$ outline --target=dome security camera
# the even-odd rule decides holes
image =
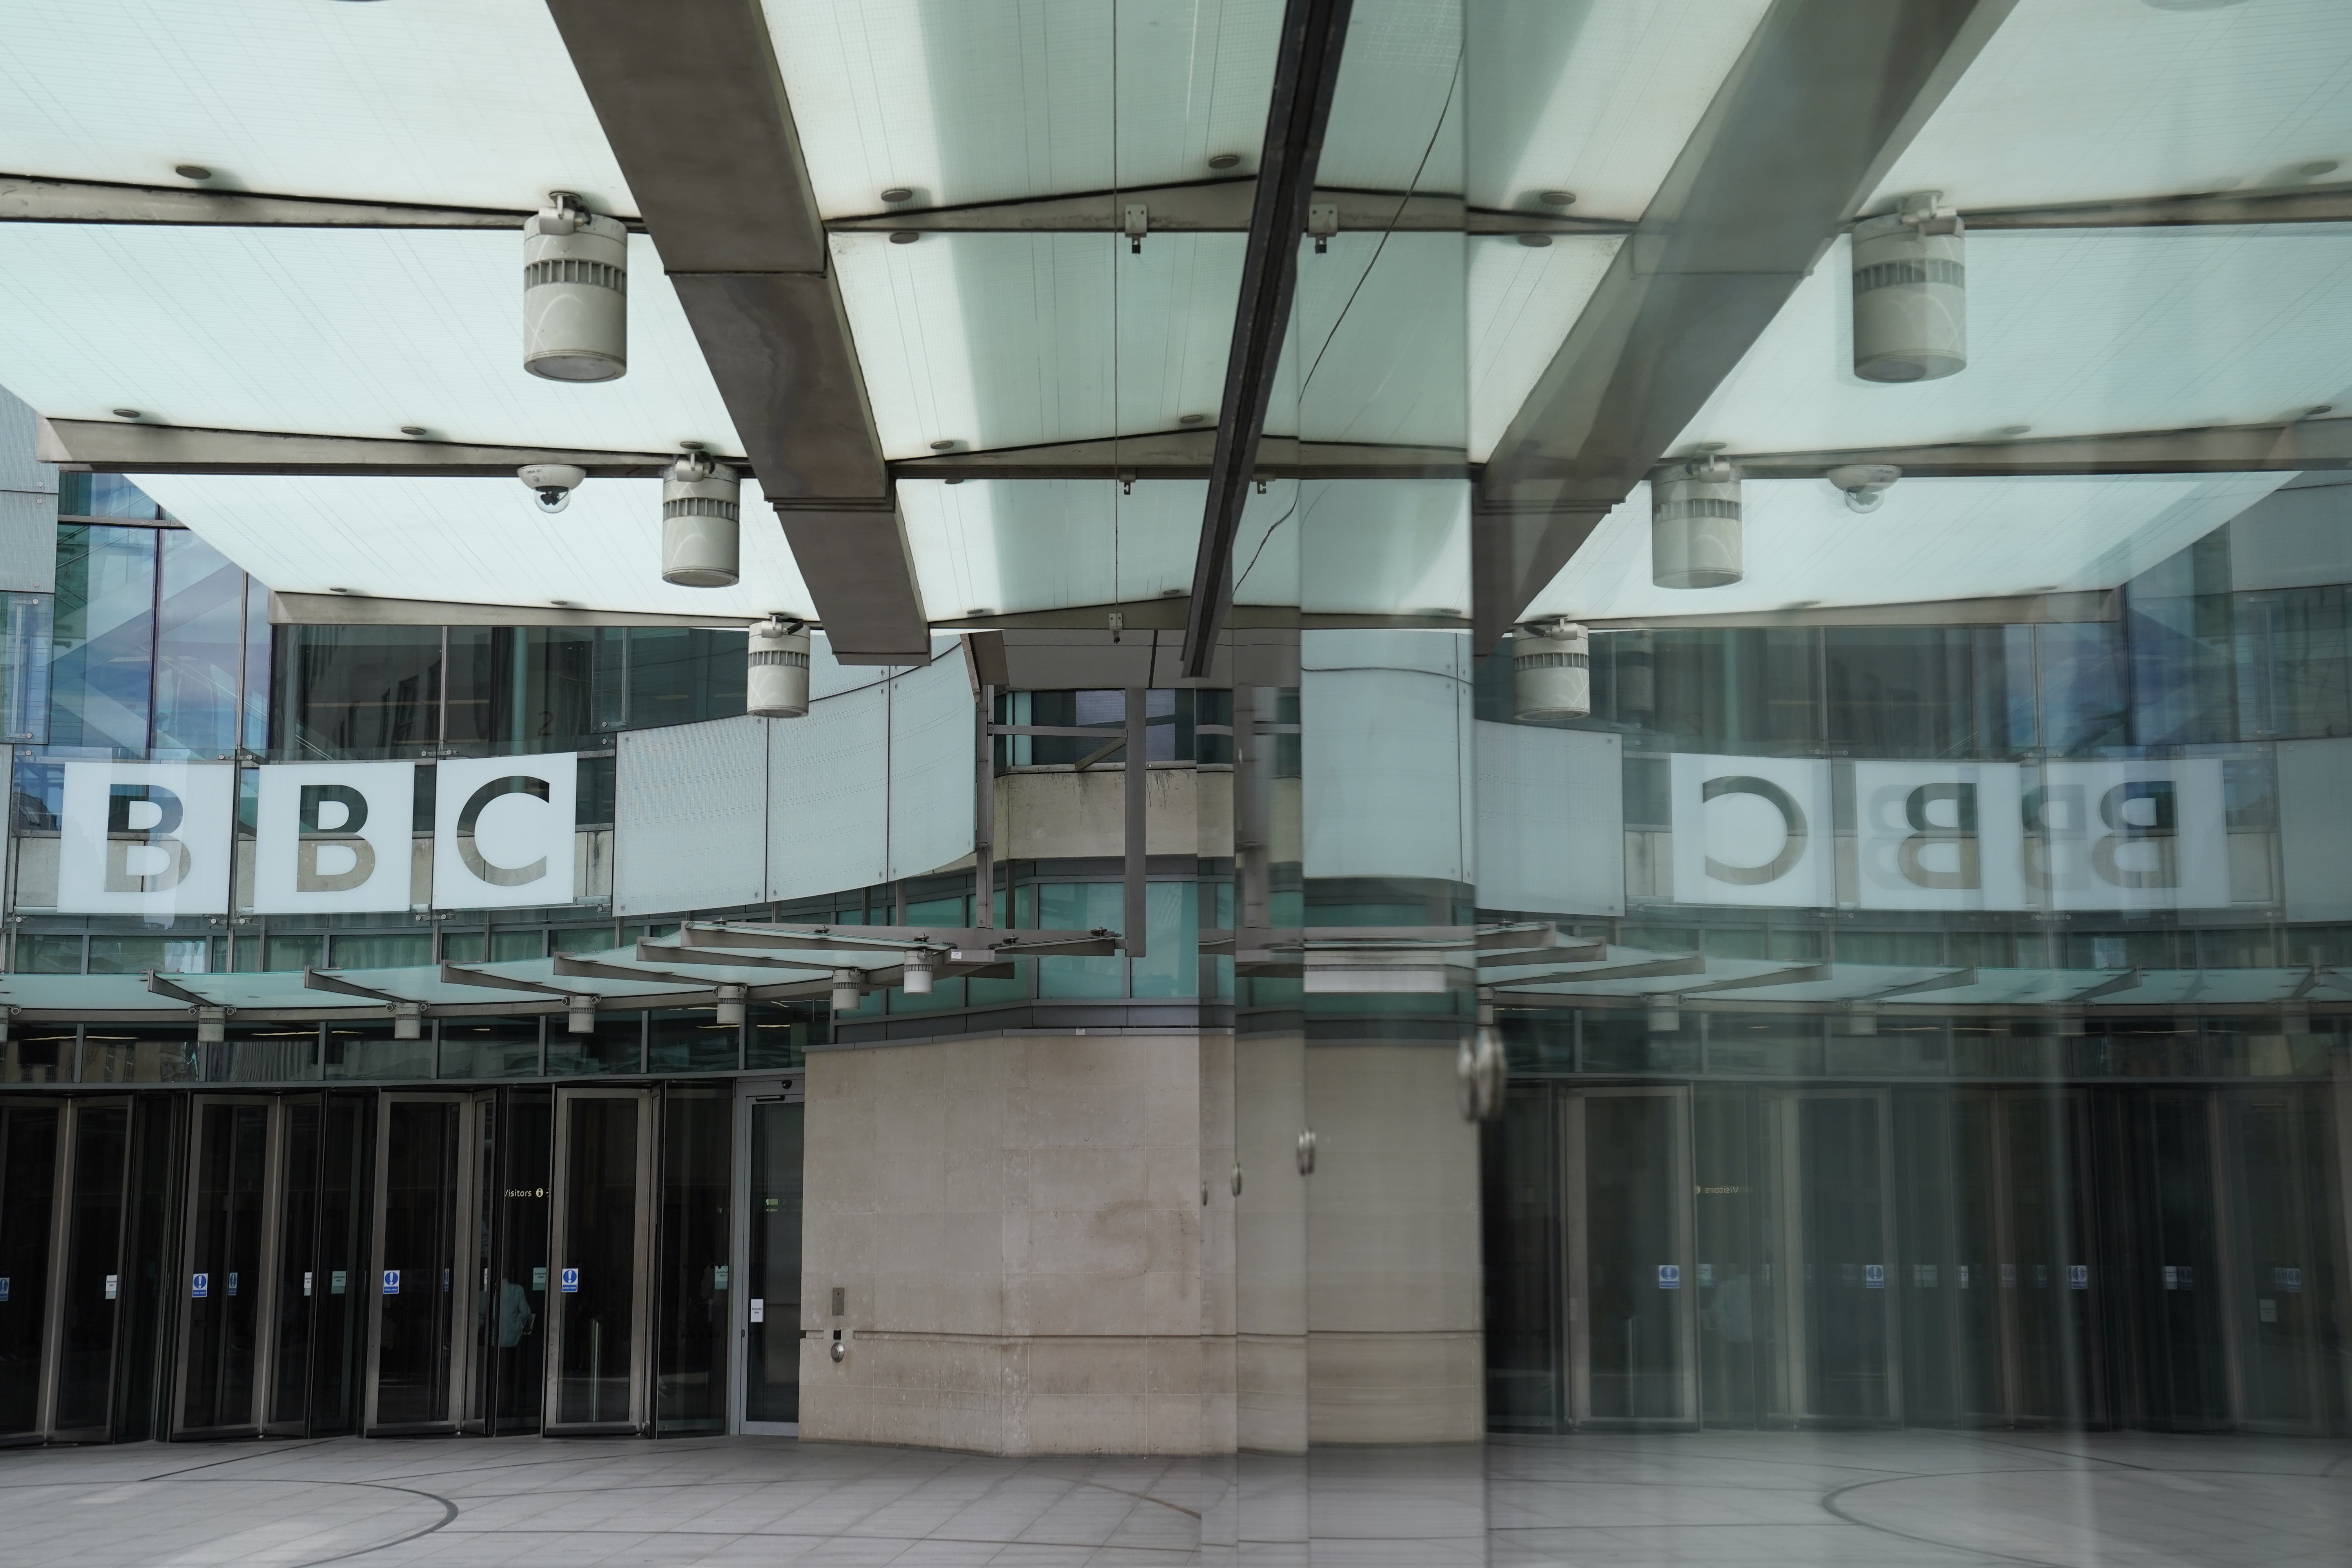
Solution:
[[[1894,465],[1874,464],[1843,465],[1830,468],[1825,476],[1833,486],[1843,492],[1848,509],[1859,513],[1874,511],[1882,504],[1885,491],[1901,479],[1903,470]]]
[[[583,468],[567,464],[532,464],[518,469],[518,477],[536,492],[537,504],[541,510],[551,514],[562,510],[568,503],[572,490],[583,483],[587,476]]]

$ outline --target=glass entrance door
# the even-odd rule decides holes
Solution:
[[[2326,1095],[2328,1089],[2282,1088],[2227,1092],[2222,1097],[2231,1226],[2226,1308],[2233,1342],[2239,1423],[2251,1430],[2308,1435],[2325,1434],[2340,1414],[2345,1329],[2330,1310],[2340,1290],[2334,1278],[2337,1214],[2329,1189],[2339,1178]]]
[[[58,1164],[63,1111],[53,1102],[46,1104],[0,1104],[0,1442],[38,1441],[40,1436],[43,1354],[51,1307],[52,1241],[57,1230]]]
[[[200,1096],[194,1100],[179,1310],[179,1377],[173,1436],[300,1435],[307,1426],[320,1103],[317,1097]]]
[[[1804,1426],[1869,1426],[1901,1422],[1897,1315],[1893,1307],[1896,1254],[1893,1208],[1887,1188],[1890,1105],[1884,1090],[1788,1092],[1771,1097],[1768,1119],[1781,1266],[1774,1287],[1781,1321],[1787,1325],[1778,1399],[1780,1418]]]
[[[740,1145],[747,1150],[742,1231],[736,1255],[744,1259],[743,1320],[737,1327],[743,1348],[738,1430],[791,1436],[798,1431],[802,1316],[802,1226],[804,1107],[798,1078],[751,1084],[744,1098]]]
[[[372,1371],[367,1395],[366,1429],[370,1435],[456,1430],[471,1415],[468,1375],[478,1274],[482,1096],[466,1093],[387,1092],[380,1097],[372,1287]]]
[[[53,1440],[96,1442],[110,1437],[118,1337],[122,1321],[126,1201],[131,1108],[128,1100],[69,1101],[60,1147],[66,1158],[61,1182],[66,1195],[54,1318],[58,1327],[47,1377],[47,1435]],[[5,1195],[0,1195],[0,1212],[13,1215]]]
[[[550,1337],[545,1430],[551,1433],[642,1432],[649,1418],[647,1352],[650,1341],[649,1256],[653,1158],[653,1092],[641,1089],[568,1089],[558,1090],[551,1207],[555,1222],[551,1255]]]
[[[1571,1405],[1578,1426],[1694,1426],[1697,1418],[1697,1364],[1691,1241],[1691,1168],[1688,1090],[1679,1088],[1576,1090],[1563,1097],[1562,1141],[1567,1213],[1570,1217],[1568,1290]]]

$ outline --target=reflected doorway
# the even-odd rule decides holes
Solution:
[[[738,1147],[743,1150],[741,1219],[737,1255],[745,1261],[738,1342],[743,1345],[736,1429],[752,1433],[790,1436],[798,1432],[803,1305],[802,1249],[804,1082],[797,1074],[786,1078],[747,1081],[740,1095]]]
[[[1578,1426],[1695,1426],[1697,1423],[1697,1362],[1690,1195],[1693,1190],[1687,1088],[1574,1089],[1562,1097],[1561,1148],[1569,1227],[1567,1263],[1571,1412]]]

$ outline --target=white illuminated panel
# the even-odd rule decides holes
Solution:
[[[619,916],[730,908],[758,902],[764,897],[771,720],[747,715],[703,723],[625,731],[616,738],[614,910]]]
[[[960,656],[944,658],[892,681],[890,696],[890,742],[887,784],[888,805],[888,875],[891,879],[925,874],[949,867],[972,854],[977,741],[976,710],[965,661]]]
[[[887,879],[889,700],[887,686],[874,685],[814,701],[806,717],[772,726],[767,846],[767,897],[777,900],[794,899],[872,885]]]
[[[579,192],[595,210],[632,214],[635,209],[545,5],[513,0],[396,0],[390,4],[223,5],[217,0],[7,0],[0,8],[0,140],[10,173],[163,186],[188,185],[173,170],[186,163],[213,170],[212,189],[528,210],[543,205],[550,188]]]
[[[1286,334],[1266,425],[1269,434],[1297,434],[1316,441],[1460,448],[1465,442],[1465,313],[1433,304],[1464,298],[1465,240],[1456,233],[1343,233],[1331,238],[1325,255],[1301,246],[1292,330]]]
[[[1739,584],[1703,590],[1660,589],[1651,583],[1650,499],[1647,484],[1610,512],[1570,563],[1530,605],[1527,617],[1566,615],[1595,619],[1622,619],[1846,605],[1889,604],[2112,587],[2139,574],[2229,521],[2290,476],[2255,475],[1903,480],[1887,492],[1878,511],[1854,514],[1827,480],[1748,480],[1743,488],[1746,577]]]
[[[1852,374],[1850,245],[1840,239],[1681,435],[1675,449],[1721,441],[1734,453],[1822,449],[2142,430],[2297,418],[2322,403],[2352,406],[2352,315],[2340,303],[2352,284],[2352,226],[2293,226],[1971,233],[1967,241],[1969,365],[1954,376],[1905,385],[1864,382]]]
[[[745,486],[741,542],[742,581],[732,588],[696,589],[661,581],[659,480],[591,479],[578,488],[562,513],[544,514],[520,480],[488,479],[314,478],[274,476],[141,476],[139,485],[215,548],[274,590],[323,594],[345,589],[355,595],[748,617],[778,611],[807,618],[814,611],[782,532],[753,485]]]
[[[1469,201],[1475,206],[1541,210],[1538,192],[1571,191],[1576,216],[1636,219],[1642,216],[1765,14],[1768,0],[1591,0],[1587,4],[1471,7],[1467,29],[1470,51]]]
[[[1282,7],[1280,0],[1230,0],[1206,5],[1019,4],[1017,0],[965,0],[945,5],[909,0],[765,0],[764,8],[821,210],[828,216],[883,211],[882,189],[908,188],[913,206],[946,205],[1209,178],[1208,157],[1228,152],[1244,154],[1245,174],[1261,148]]]
[[[565,384],[532,376],[521,369],[520,233],[98,226],[0,225],[0,383],[46,416],[105,420],[120,405],[170,425],[400,438],[404,426],[422,426],[433,439],[632,451],[663,450],[692,438],[725,453],[741,449],[707,366],[649,240],[630,239],[629,373],[614,383]]]
[[[1608,733],[1481,721],[1475,725],[1476,766],[1477,902],[1482,909],[1546,914],[1567,913],[1622,915],[1625,883],[1621,736]]]
[[[1470,460],[1485,462],[1550,363],[1623,243],[1617,236],[1560,236],[1548,247],[1526,247],[1510,237],[1484,237],[1469,240],[1466,302],[1469,384],[1467,421]]]
[[[2303,165],[2352,154],[2352,10],[2338,0],[2289,0],[2176,9],[2137,0],[2021,0],[1881,184],[1873,206],[1921,189],[1940,189],[1963,210],[2258,188],[2347,177],[2336,168],[2305,174]]]
[[[929,457],[940,440],[962,449],[1013,447],[1178,428],[1181,415],[1218,416],[1245,238],[1240,234],[1154,236],[1134,255],[1124,239],[1106,235],[926,235],[916,245],[894,245],[879,233],[834,235],[834,256],[884,451],[891,458]]]
[[[1364,0],[1353,6],[1317,176],[1318,186],[1335,189],[1456,193],[1461,190],[1465,109],[1464,53],[1465,7],[1453,4],[1427,5],[1415,0]]]

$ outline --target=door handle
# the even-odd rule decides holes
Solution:
[[[1297,1165],[1298,1173],[1302,1177],[1310,1176],[1315,1170],[1317,1154],[1317,1137],[1312,1128],[1301,1131],[1297,1142]]]

